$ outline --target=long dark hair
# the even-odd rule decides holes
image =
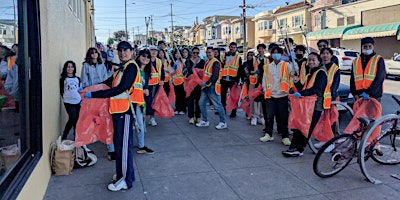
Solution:
[[[142,55],[143,55],[147,54],[148,58],[150,55],[150,51],[147,49],[142,49],[141,51],[140,49],[138,56],[137,54],[136,60],[135,60],[139,67],[140,69],[142,64],[142,62],[141,64],[140,57]],[[151,61],[145,66],[144,71],[147,74],[151,74]]]
[[[75,77],[77,69],[76,70],[76,66],[75,62],[71,61],[73,60],[69,60],[65,62],[62,70],[61,77],[63,79],[65,79],[66,78],[68,73],[67,72],[67,68],[69,64],[72,64],[73,68],[74,68],[73,75]]]
[[[98,56],[97,61],[98,64],[102,64],[103,63],[102,58],[100,53],[96,48],[92,47],[88,49],[86,54],[85,61],[87,63],[90,65],[94,65],[96,64],[92,62],[91,54],[94,52],[97,52]]]

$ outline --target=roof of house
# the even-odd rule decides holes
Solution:
[[[310,4],[305,0],[292,4],[282,7],[278,8],[275,12],[274,14],[276,14],[291,10],[303,7],[303,6],[307,6]]]

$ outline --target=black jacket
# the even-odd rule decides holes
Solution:
[[[211,83],[211,84],[215,84],[217,81],[219,77],[219,73],[221,65],[222,64],[218,61],[219,62],[214,62],[212,66],[212,74],[210,78],[206,83],[207,85]]]
[[[339,68],[336,73],[334,75],[334,79],[331,86],[331,91],[332,101],[334,101],[338,96],[338,90],[340,83],[340,75],[341,73]],[[328,72],[331,67],[333,63],[331,60],[331,62],[323,66],[326,68],[327,74]],[[329,77],[329,74],[328,75]]]
[[[326,87],[327,83],[327,76],[325,72],[321,70],[316,76],[314,84],[311,88],[303,90],[303,85],[302,85],[299,80],[295,85],[299,92],[302,96],[306,96],[317,95],[317,100],[315,104],[315,110],[322,111],[323,109],[323,99],[324,91]],[[317,68],[310,69],[310,74],[307,79],[307,82],[309,82],[312,76],[321,67],[315,67]]]
[[[186,68],[185,73],[186,71],[185,76],[187,77],[193,73],[192,69],[194,68],[203,69],[204,69],[205,61],[203,59],[199,58],[199,60],[197,64],[195,65],[191,59],[187,59],[185,63]]]

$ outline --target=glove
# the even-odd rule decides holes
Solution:
[[[79,87],[78,90],[78,91],[82,91],[83,89],[83,87]]]
[[[360,95],[364,100],[368,100],[369,99],[369,95],[364,92]]]
[[[202,85],[204,87],[208,86],[207,85],[206,82],[203,82]]]
[[[186,67],[183,71],[183,74],[187,74],[187,70],[188,71]]]
[[[261,72],[258,70],[256,70],[255,73],[258,74]]]
[[[292,95],[296,98],[298,98],[302,95],[298,92],[297,92]]]
[[[3,74],[2,75],[2,79],[5,79],[7,77],[7,73]]]
[[[92,98],[91,92],[86,92],[88,93],[85,93],[84,97],[86,98],[90,98],[88,99]]]

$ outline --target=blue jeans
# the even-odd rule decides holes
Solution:
[[[138,142],[138,147],[141,148],[145,146],[144,141],[144,137],[145,131],[143,115],[140,106],[137,106],[135,111],[136,117],[140,131],[139,133],[136,133],[137,138]]]
[[[117,181],[123,177],[129,189],[132,187],[132,184],[135,180],[134,168],[133,163],[133,145],[134,121],[133,116],[130,109],[125,113],[120,113],[112,114],[114,129],[114,137],[113,141],[115,146],[116,164],[116,169]]]
[[[210,87],[204,88],[201,92],[201,96],[199,101],[201,113],[201,119],[204,121],[208,121],[207,118],[207,107],[208,99],[210,99],[215,108],[218,112],[219,113],[220,121],[221,122],[225,123],[225,112],[223,107],[221,101],[220,95],[216,94],[215,89],[215,85],[211,85]]]

